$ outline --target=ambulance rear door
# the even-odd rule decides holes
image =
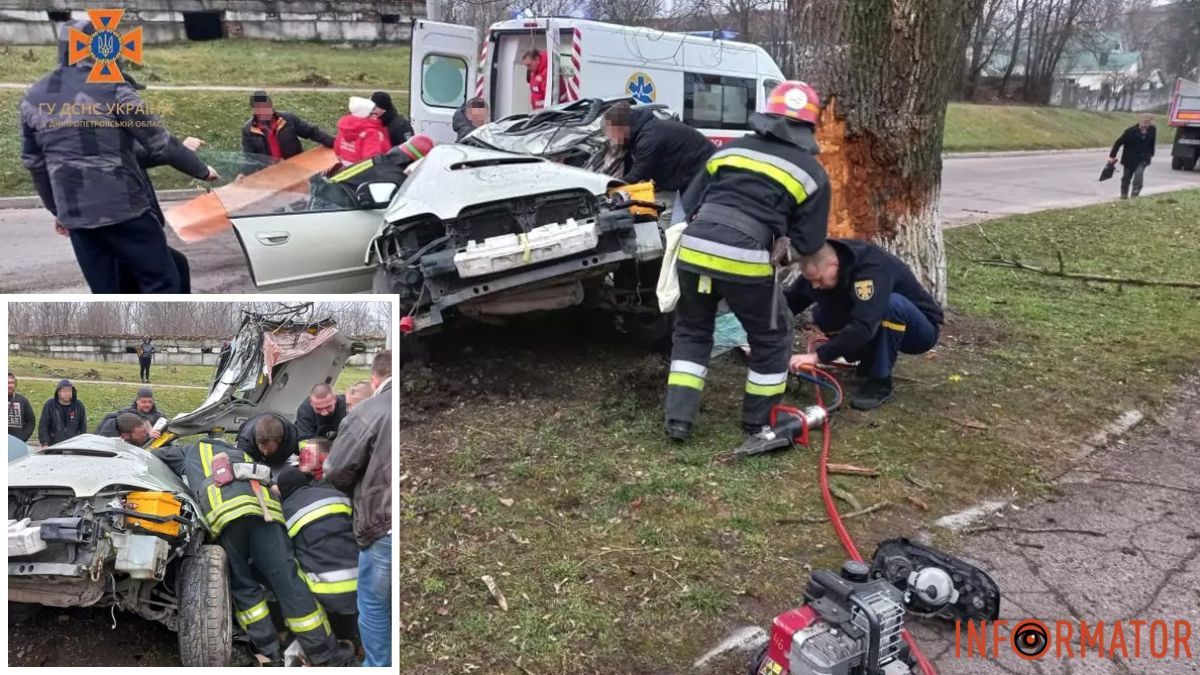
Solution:
[[[457,139],[452,126],[453,115],[473,93],[478,66],[477,62],[479,43],[477,31],[471,27],[420,20],[413,23],[410,74],[410,118],[416,133],[430,135],[437,143],[452,143]]]

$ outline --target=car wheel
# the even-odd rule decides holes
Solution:
[[[639,347],[655,353],[669,353],[672,347],[672,340],[674,328],[674,312],[667,314],[631,314],[625,316],[625,323],[627,331],[630,336]]]
[[[1183,159],[1182,169],[1190,171],[1195,170],[1199,158],[1195,157]]]
[[[1178,157],[1173,157],[1171,163],[1171,168],[1174,170],[1183,170],[1184,166],[1184,158]]]
[[[203,545],[196,554],[183,558],[179,575],[179,605],[178,636],[181,662],[184,667],[202,666],[223,667],[230,664],[231,656],[232,611],[225,551],[218,545]]]

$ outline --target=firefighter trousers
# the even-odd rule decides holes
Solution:
[[[258,653],[273,659],[282,658],[274,625],[270,618],[266,599],[255,572],[269,585],[282,610],[287,627],[296,637],[309,660],[319,666],[335,654],[337,645],[325,613],[296,572],[297,565],[292,552],[292,545],[281,523],[269,523],[256,516],[245,516],[235,520],[223,529],[217,540],[226,552],[230,570],[232,594],[238,622],[248,634]]]
[[[676,307],[675,325],[666,403],[667,421],[694,422],[699,410],[713,344],[713,332],[719,303],[723,298],[746,331],[750,348],[750,369],[746,380],[742,417],[744,427],[760,427],[769,423],[770,409],[780,401],[786,389],[788,364],[793,340],[792,314],[782,293],[776,293],[774,277],[745,282],[734,282],[706,276],[686,269],[678,269],[680,296]],[[771,328],[773,312],[776,326]]]

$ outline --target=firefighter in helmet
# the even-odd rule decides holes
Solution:
[[[819,113],[819,99],[815,90],[804,82],[788,81],[773,88],[765,113],[754,114],[748,122],[753,133],[725,145],[713,154],[682,196],[688,223],[680,241],[677,266],[680,294],[676,310],[673,347],[666,400],[667,433],[673,440],[687,440],[699,408],[713,342],[714,323],[719,303],[723,298],[746,330],[751,351],[742,412],[743,431],[757,434],[769,421],[769,412],[785,391],[793,335],[792,316],[776,280],[775,266],[792,246],[802,255],[816,252],[825,242],[830,204],[829,178],[815,157],[819,151],[814,135]]]
[[[280,501],[261,485],[270,482],[270,470],[266,465],[255,464],[250,456],[219,438],[208,438],[191,445],[163,447],[154,453],[173,471],[185,479],[202,510],[213,536],[225,551],[229,565],[231,589],[238,623],[247,633],[257,653],[272,665],[282,665],[282,655],[276,631],[259,578],[269,585],[281,608],[286,626],[296,637],[309,661],[320,666],[356,666],[354,650],[350,645],[339,644],[332,634],[327,616],[297,572],[297,565],[285,527],[284,513]],[[265,511],[255,493],[260,493],[266,505]]]

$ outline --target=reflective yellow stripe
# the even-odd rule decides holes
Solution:
[[[356,592],[357,588],[357,578],[353,578],[339,581],[334,581],[326,582],[313,579],[301,568],[297,560],[297,571],[299,576],[313,593],[328,595],[333,595]]]
[[[212,475],[212,470],[211,466],[213,457],[213,449],[211,444],[206,442],[199,443],[200,457],[204,476],[207,478]]]
[[[330,179],[330,182],[342,182],[359,174],[374,165],[373,159],[368,159],[347,168],[340,172]]]
[[[712,288],[712,278],[706,275],[700,275],[698,283],[698,292],[701,294],[711,294]]]
[[[746,390],[748,394],[767,397],[785,393],[787,385],[786,382],[780,384],[770,385],[762,385],[747,381]]]
[[[732,260],[682,247],[679,250],[679,261],[705,268],[737,276],[752,277],[770,277],[774,275],[770,263],[750,263]]]
[[[268,608],[266,600],[264,599],[251,607],[243,611],[239,611],[235,614],[240,626],[244,629],[250,624],[260,620],[268,616]]]
[[[733,155],[727,155],[710,159],[707,165],[707,171],[711,174],[724,167],[739,169],[758,173],[774,180],[787,190],[799,204],[807,200],[807,193],[802,183],[785,171],[770,164],[745,157]]]
[[[215,512],[221,509],[223,501],[219,486],[210,482],[208,485],[207,491],[211,509]]]
[[[705,383],[704,379],[688,373],[676,372],[670,372],[668,379],[668,386],[681,386],[696,389],[702,391]]]
[[[899,332],[905,332],[907,325],[884,320],[882,322],[882,326],[891,330]]]
[[[304,632],[308,632],[327,625],[326,618],[323,611],[318,604],[317,610],[310,614],[296,619],[285,617],[285,620],[290,630],[297,633]]]
[[[261,510],[255,497],[247,495],[242,495],[224,502],[221,507],[210,512],[205,516],[211,528],[217,533],[230,522],[240,517],[255,514],[261,514]],[[268,501],[268,511],[276,521],[284,522],[284,518],[281,510],[275,505]]]
[[[339,514],[352,515],[352,507],[344,504],[332,504],[314,510],[302,517],[288,528],[288,536],[294,538],[300,531],[305,526],[318,519],[328,516]]]

